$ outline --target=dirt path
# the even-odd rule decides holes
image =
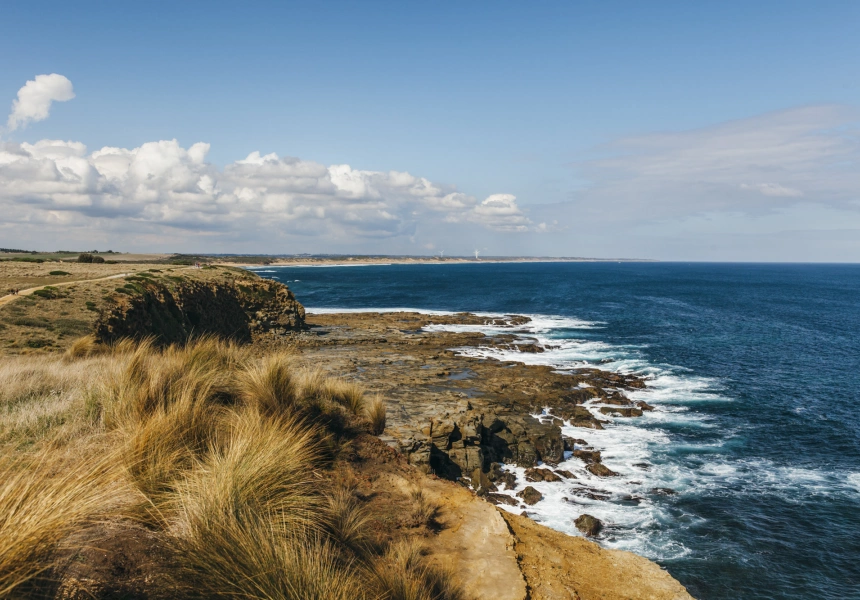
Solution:
[[[106,280],[114,279],[124,277],[135,273],[133,272],[122,273],[93,279],[82,279],[52,284],[48,284],[52,287],[62,287],[81,283]],[[42,289],[47,286],[45,285],[38,286],[21,290],[16,294],[10,294],[0,297],[0,306],[7,304],[22,296],[27,296],[32,294],[37,290]]]

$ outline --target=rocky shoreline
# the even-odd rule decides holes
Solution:
[[[544,352],[544,348],[526,334],[514,332],[529,321],[528,317],[512,315],[501,320],[469,314],[443,315],[403,312],[391,313],[307,314],[308,331],[291,337],[306,359],[324,366],[336,375],[355,378],[368,388],[389,398],[388,428],[383,439],[422,472],[468,485],[489,502],[524,511],[542,500],[540,492],[529,486],[516,495],[499,493],[514,488],[517,482],[509,466],[523,467],[526,482],[575,480],[577,476],[556,466],[570,456],[582,460],[587,471],[598,478],[619,476],[602,463],[600,450],[590,447],[584,440],[562,435],[561,424],[600,430],[606,422],[594,414],[633,419],[654,408],[641,401],[633,402],[624,392],[646,387],[642,378],[589,368],[561,374],[548,367],[464,356],[451,348],[499,346],[525,353]],[[489,325],[511,329],[511,334],[456,333],[424,330],[431,325]],[[597,535],[602,525],[591,517],[576,526],[587,535]],[[601,499],[597,491],[581,491],[593,499]]]

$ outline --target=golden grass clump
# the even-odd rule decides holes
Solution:
[[[375,435],[380,435],[384,432],[386,424],[386,403],[382,396],[377,394],[366,404],[364,411],[367,418],[370,424],[370,432]]]
[[[295,367],[292,355],[285,353],[275,353],[264,358],[260,363],[250,365],[239,373],[238,380],[238,391],[241,398],[247,405],[255,406],[265,413],[270,415],[287,413],[294,408],[298,399],[297,385],[293,374]]]
[[[321,476],[316,470],[324,468],[329,461],[317,430],[302,425],[291,419],[263,419],[256,409],[250,408],[228,415],[221,441],[199,460],[178,485],[175,497],[176,511],[179,515],[179,531],[193,532],[211,522],[248,510],[261,514],[276,515],[279,521],[307,528],[315,527],[321,500],[319,492]]]
[[[157,347],[149,340],[101,346],[88,339],[77,343],[65,357],[16,358],[0,363],[0,444],[14,432],[17,445],[30,444],[35,454],[0,457],[0,598],[52,567],[62,541],[100,517],[145,520],[182,562],[171,576],[181,597],[295,599],[454,600],[460,596],[447,575],[431,567],[417,546],[397,545],[388,548],[378,540],[367,504],[350,486],[336,484],[333,470],[340,447],[365,428],[380,434],[385,426],[385,403],[378,395],[368,401],[357,383],[327,377],[322,370],[298,366],[292,353],[275,353],[258,360],[249,349],[213,338],[202,338],[181,346]],[[61,433],[100,460],[71,460],[55,443]],[[26,428],[22,417],[38,408],[56,414],[39,427]],[[417,511],[431,520],[435,510],[420,493],[414,499]]]
[[[365,397],[363,388],[357,383],[339,379],[330,378],[325,383],[324,390],[324,394],[334,402],[346,408],[354,415],[361,415],[365,407]]]
[[[391,545],[383,556],[375,561],[370,568],[373,578],[374,588],[379,596],[388,600],[459,600],[463,598],[463,592],[456,583],[452,574],[448,571],[430,564],[425,555],[425,551],[420,541],[413,539],[404,539]]]
[[[82,526],[105,514],[118,500],[115,473],[110,455],[91,462],[70,462],[54,454],[44,453],[36,458],[0,456],[0,597],[15,597],[11,592],[52,567],[51,557],[59,543]]]

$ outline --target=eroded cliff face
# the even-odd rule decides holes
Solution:
[[[265,333],[284,334],[305,328],[305,310],[287,287],[275,281],[259,279],[223,280],[174,277],[169,280],[139,277],[126,277],[127,283],[108,298],[106,307],[101,312],[94,325],[94,334],[101,342],[111,342],[124,337],[141,338],[151,336],[159,343],[176,343],[198,335],[215,335],[241,342],[250,342],[257,335]]]

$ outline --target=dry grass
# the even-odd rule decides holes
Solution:
[[[459,597],[448,576],[431,568],[418,547],[398,544],[387,549],[375,536],[366,503],[349,486],[336,484],[332,471],[337,448],[362,428],[378,433],[384,428],[385,404],[378,396],[366,402],[363,390],[355,383],[326,377],[322,370],[298,367],[293,354],[277,353],[258,360],[244,347],[206,337],[183,346],[157,348],[149,341],[100,346],[87,339],[73,345],[65,357],[8,359],[0,365],[0,436],[0,442],[54,450],[38,451],[38,461],[21,453],[0,460],[0,596],[50,568],[59,543],[97,517],[144,518],[184,560],[173,576],[181,597],[296,599],[454,600]],[[67,460],[56,440],[103,450],[97,462]],[[436,510],[416,491],[415,510],[426,523]],[[26,422],[26,414],[43,415],[41,426]]]
[[[370,424],[370,432],[375,435],[380,435],[384,432],[386,424],[386,405],[382,396],[377,394],[365,407],[365,414]]]
[[[460,600],[463,596],[451,573],[432,565],[426,560],[423,547],[419,541],[413,539],[402,540],[390,546],[384,556],[375,561],[370,568],[374,581],[375,591],[385,600]]]
[[[439,512],[439,507],[426,496],[421,488],[416,487],[411,490],[411,496],[413,504],[413,517],[417,525],[426,526],[433,525]]]
[[[11,592],[51,567],[51,557],[58,544],[77,529],[98,517],[104,516],[117,501],[116,473],[110,455],[99,460],[84,462],[70,462],[55,453],[44,453],[35,458],[3,456],[0,460],[0,598],[11,597]]]

